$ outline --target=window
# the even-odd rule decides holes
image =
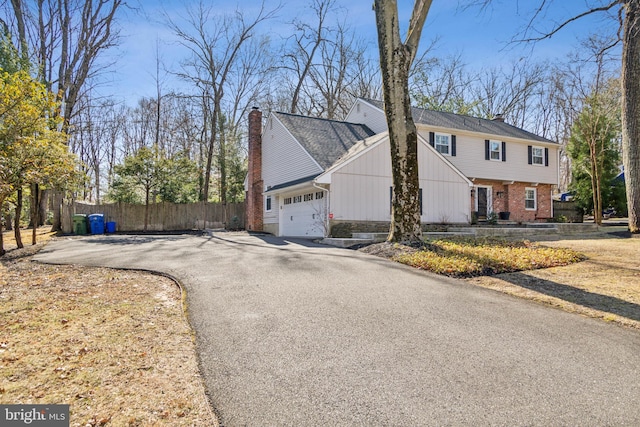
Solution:
[[[266,210],[267,212],[272,210],[272,198],[271,196],[267,196],[266,201]]]
[[[304,201],[312,201],[314,196],[314,194],[313,193],[309,193],[304,195]]]
[[[501,151],[502,146],[501,142],[494,141],[490,141],[490,160],[501,161],[502,157],[502,149]]]
[[[284,205],[288,205],[292,203],[292,198],[290,197],[286,197],[288,198],[284,198]]]
[[[302,195],[297,195],[299,196],[294,196],[293,199],[293,203],[298,203],[302,202]]]
[[[537,192],[535,188],[526,188],[525,191],[525,209],[528,210],[536,210]]]
[[[450,136],[448,135],[436,134],[435,137],[435,149],[442,154],[449,155],[450,153]]]
[[[540,147],[532,147],[532,164],[537,165],[543,165],[544,163],[544,149]]]
[[[318,199],[323,199],[324,197],[324,192],[322,191],[320,191],[315,193],[315,198]]]

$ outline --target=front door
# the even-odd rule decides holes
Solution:
[[[478,218],[486,219],[488,212],[488,187],[477,187],[477,196],[476,200],[477,202],[477,206]]]

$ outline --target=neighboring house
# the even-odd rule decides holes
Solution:
[[[388,133],[382,102],[358,99],[343,122],[275,112],[268,116],[262,133],[262,113],[256,109],[250,113],[249,170],[247,181],[247,229],[265,231],[282,236],[344,236],[353,231],[388,231],[391,209],[391,164]],[[451,224],[471,222],[474,214],[483,219],[493,212],[510,212],[510,220],[526,222],[541,220],[552,217],[552,188],[558,182],[558,144],[497,120],[487,120],[414,108],[413,113],[418,130],[421,219],[424,224],[444,223]]]

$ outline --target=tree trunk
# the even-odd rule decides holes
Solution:
[[[14,234],[16,242],[18,248],[23,248],[24,246],[22,242],[21,236],[20,225],[20,219],[22,210],[23,202],[23,191],[20,186],[17,190],[17,198],[15,210],[14,227]]]
[[[32,245],[35,245],[37,241],[37,231],[39,223],[39,210],[40,188],[38,184],[34,184],[32,187],[32,221],[33,225],[32,232]]]
[[[3,209],[4,201],[1,197],[0,200],[0,257],[4,255],[6,252],[4,248],[3,229],[3,225],[4,219],[3,214],[4,210]]]
[[[226,127],[224,121],[224,116],[221,111],[221,108],[218,107],[219,139],[219,150],[218,163],[220,179],[220,202],[225,206],[227,202],[227,164],[226,131]]]
[[[391,223],[388,241],[405,242],[422,241],[421,218],[419,199],[419,187],[417,131],[412,117],[409,91],[408,87],[409,71],[416,53],[421,32],[431,1],[415,3],[408,33],[407,41],[403,44],[400,38],[397,4],[396,0],[376,0],[374,5],[376,16],[385,112],[388,126],[391,151],[393,189]]]
[[[622,82],[623,87],[622,116],[622,137],[623,159],[629,219],[629,230],[633,233],[640,233],[640,152],[639,148],[640,140],[640,0],[627,0],[624,4],[625,11],[623,29]]]

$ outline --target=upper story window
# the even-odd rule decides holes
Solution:
[[[532,147],[532,164],[539,165],[543,165],[544,163],[544,152],[543,148],[539,147]]]
[[[501,161],[502,157],[502,146],[501,142],[495,141],[490,141],[490,160],[499,161]]]
[[[536,146],[528,146],[528,164],[540,166],[549,166],[549,148],[545,148]]]
[[[506,142],[502,141],[497,141],[485,140],[485,160],[498,161],[506,162]]]
[[[456,135],[440,134],[433,132],[429,132],[429,143],[434,149],[443,155],[448,156],[456,156]]]
[[[448,135],[439,134],[435,134],[435,149],[442,154],[446,155],[450,155],[450,136]]]

